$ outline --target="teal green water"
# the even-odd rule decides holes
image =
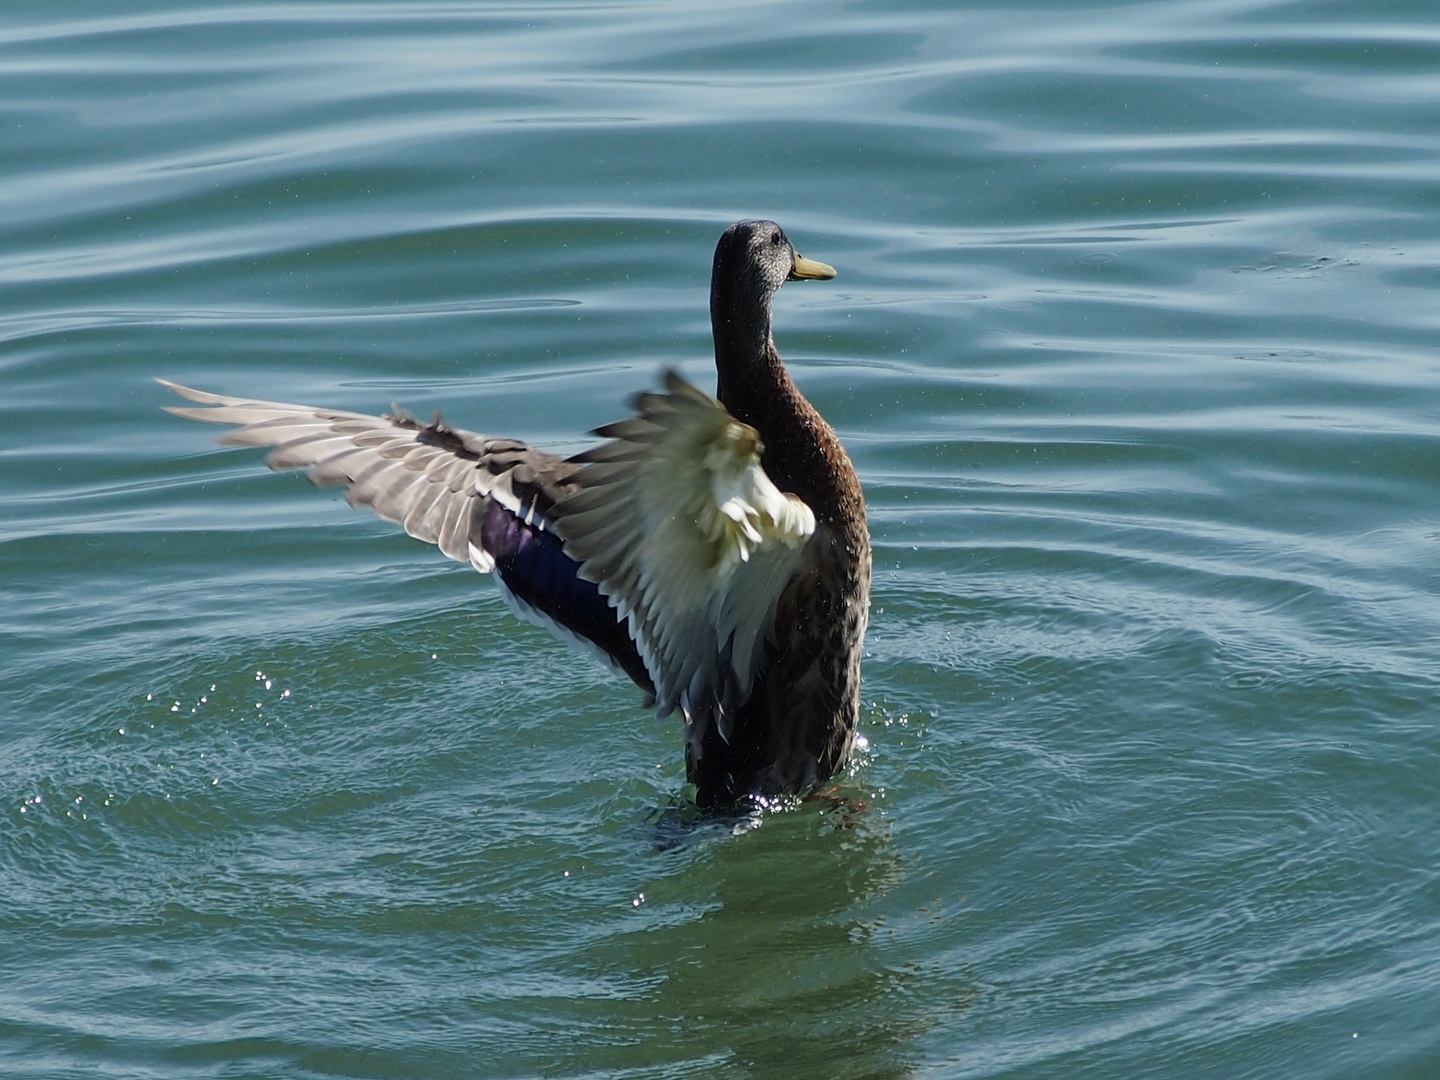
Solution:
[[[72,2],[7,6],[0,18],[0,1070],[14,1078],[628,1077],[1425,1078],[1440,1076],[1440,15],[1433,2],[1210,0],[1126,3],[131,3]],[[842,434],[866,485],[877,559],[861,753],[835,801],[739,822],[697,822],[683,810],[680,729],[645,715],[630,687],[507,615],[491,583],[194,425],[164,414],[156,375],[223,392],[381,412],[393,402],[568,452],[668,364],[709,384],[709,255],[724,224],[763,214],[841,277],[781,291],[776,336],[801,385]]]

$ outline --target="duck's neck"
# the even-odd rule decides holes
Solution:
[[[723,263],[725,251],[717,251],[711,290],[710,307],[718,380],[717,395],[733,416],[759,429],[765,437],[769,411],[766,405],[776,401],[778,391],[790,383],[772,339],[770,296],[746,280],[743,268],[737,273]]]
[[[803,400],[784,366],[768,333],[755,349],[727,347],[716,332],[717,397],[736,418],[761,430],[771,426],[776,415],[792,411],[791,398]]]
[[[748,380],[751,366],[759,366],[763,371],[755,373],[764,381],[763,369],[767,367],[781,370],[771,334],[771,295],[753,279],[755,273],[748,267],[733,268],[725,264],[729,252],[717,249],[710,299],[711,322],[721,383],[739,384]]]
[[[716,347],[717,397],[735,418],[757,429],[764,444],[761,464],[778,487],[805,500],[822,520],[834,521],[855,514],[851,503],[858,488],[851,465],[832,429],[797,388],[781,360],[771,336],[768,304],[759,316],[750,321],[735,317],[738,308],[717,305],[712,295],[712,321]],[[718,314],[725,311],[733,313],[727,321]]]

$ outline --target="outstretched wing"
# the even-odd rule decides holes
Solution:
[[[303,469],[316,485],[349,485],[345,495],[351,506],[371,508],[378,516],[402,526],[413,537],[439,546],[444,555],[488,573],[494,564],[483,551],[471,551],[470,522],[476,499],[492,493],[498,482],[535,451],[515,440],[488,438],[448,427],[437,417],[427,426],[402,411],[379,417],[336,410],[219,395],[189,388],[163,379],[157,381],[179,395],[210,408],[167,406],[165,411],[190,419],[239,427],[218,437],[225,445],[275,447],[265,460],[272,470]]]
[[[493,571],[507,601],[521,614],[571,643],[590,646],[649,692],[652,688],[646,669],[623,623],[594,583],[579,577],[577,561],[565,554],[550,512],[579,466],[513,439],[488,437],[448,427],[437,416],[427,425],[400,411],[379,417],[331,409],[218,395],[158,380],[177,394],[204,407],[167,406],[169,412],[194,420],[238,426],[218,439],[229,445],[274,447],[266,462],[272,469],[305,469],[313,483],[348,485],[346,500],[397,524],[418,539],[437,544],[445,555],[487,573]]]
[[[780,492],[760,467],[761,444],[756,430],[734,419],[719,402],[668,372],[663,393],[636,396],[637,416],[597,430],[608,441],[569,460],[582,466],[571,479],[571,489],[552,510],[567,553],[581,562],[581,577],[596,582],[625,621],[653,682],[661,716],[679,706],[689,722],[716,724],[722,736],[728,736],[730,712],[749,696],[773,629],[776,601],[801,564],[804,545],[815,529],[814,512],[800,499]]]

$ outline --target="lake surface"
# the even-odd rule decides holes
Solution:
[[[0,20],[0,1071],[9,1078],[932,1077],[1418,1079],[1440,1076],[1440,15],[1433,2],[1209,0],[1126,3],[128,3],[11,4]],[[876,559],[861,752],[833,797],[748,819],[700,821],[685,808],[680,723],[647,716],[630,685],[508,616],[492,583],[195,425],[167,415],[156,375],[223,392],[379,412],[391,404],[570,453],[667,365],[712,386],[707,272],[725,224],[769,216],[840,278],[788,286],[777,299],[777,341],[802,387],[845,439],[867,489]]]

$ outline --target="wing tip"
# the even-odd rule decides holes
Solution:
[[[191,401],[210,404],[217,404],[219,396],[208,392],[199,390],[164,378],[156,377],[155,382],[179,396]],[[169,407],[162,407],[169,411],[174,411]]]

